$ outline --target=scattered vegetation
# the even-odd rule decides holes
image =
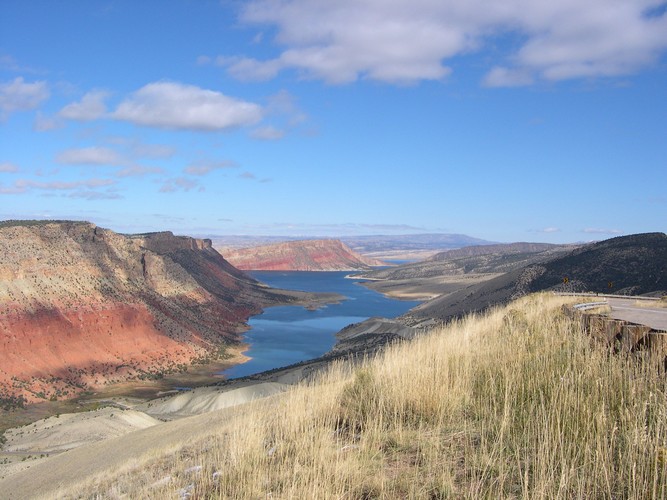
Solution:
[[[560,312],[561,298],[539,295],[526,298],[481,317],[471,316],[408,344],[394,345],[381,356],[355,366],[336,364],[316,382],[295,388],[283,397],[251,403],[177,450],[170,448],[137,461],[127,468],[80,485],[69,495],[89,497],[106,496],[140,498],[447,498],[667,498],[667,408],[665,367],[649,358],[615,355],[605,346],[597,345],[579,329],[578,323]]]
[[[21,395],[2,395],[0,398],[0,406],[3,410],[7,411],[18,408],[25,409],[26,399]]]

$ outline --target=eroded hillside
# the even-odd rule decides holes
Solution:
[[[8,404],[70,397],[85,389],[130,378],[155,376],[161,372],[177,370],[194,361],[216,354],[222,342],[236,341],[248,317],[261,311],[262,306],[293,301],[294,297],[273,292],[230,265],[211,245],[210,241],[176,236],[168,232],[127,236],[83,222],[7,223],[0,225],[0,382],[0,397]]]
[[[385,264],[375,259],[369,259],[359,254],[340,241],[333,239],[326,239],[322,240],[309,240],[293,241],[256,247],[225,251],[225,257],[239,269],[250,270],[336,271],[359,270],[368,269],[372,266],[379,266]]]

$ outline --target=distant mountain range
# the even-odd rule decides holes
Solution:
[[[442,250],[453,249],[475,245],[480,245],[493,244],[493,242],[460,234],[433,234],[388,235],[351,236],[339,238],[356,251],[366,254],[374,252],[420,250]]]
[[[494,242],[459,234],[429,233],[428,234],[382,235],[340,236],[333,238],[326,238],[319,236],[308,237],[300,236],[281,236],[217,235],[208,237],[213,241],[214,246],[224,248],[241,248],[258,246],[291,241],[305,240],[338,239],[360,253],[391,250],[442,250],[458,248],[473,245],[493,244]]]
[[[460,234],[428,233],[426,234],[386,235],[342,236],[334,238],[343,242],[356,252],[366,256],[382,260],[395,259],[421,260],[443,250],[453,249],[475,245],[482,245],[493,244],[493,242]],[[319,237],[270,236],[218,235],[209,237],[213,242],[214,247],[224,254],[228,254],[230,250],[268,245],[285,242],[296,241],[331,239]]]
[[[340,240],[332,239],[323,239],[321,240],[307,240],[293,241],[240,249],[224,251],[224,257],[237,268],[244,270],[316,271],[348,271],[369,269],[373,266],[381,266],[385,264],[381,261],[365,257],[354,251]]]
[[[591,292],[636,295],[645,294],[663,295],[667,293],[667,236],[663,233],[647,233],[619,237],[582,246],[564,253],[544,257],[544,253],[536,253],[537,261],[516,268],[496,277],[440,296],[424,303],[410,311],[407,316],[414,318],[431,318],[446,319],[485,309],[496,304],[502,304],[529,293],[548,290],[582,292]],[[496,261],[502,258],[497,256]]]

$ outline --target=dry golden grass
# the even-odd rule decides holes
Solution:
[[[667,411],[665,375],[658,363],[616,355],[592,342],[558,309],[565,299],[543,295],[528,297],[482,317],[470,317],[409,343],[393,346],[381,356],[355,367],[337,363],[314,384],[298,387],[282,397],[251,404],[244,413],[223,423],[183,448],[166,450],[125,472],[94,479],[61,496],[92,498],[527,498],[665,498],[667,494]]]
[[[634,305],[637,307],[646,308],[654,308],[658,309],[663,308],[667,308],[667,297],[662,297],[661,300],[636,300]]]

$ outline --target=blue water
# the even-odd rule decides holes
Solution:
[[[346,279],[347,272],[301,272],[257,271],[250,274],[256,279],[273,287],[314,292],[334,292],[347,297],[339,304],[331,304],[314,311],[298,306],[282,306],[267,308],[263,314],[253,317],[248,321],[251,328],[245,335],[244,341],[251,346],[245,353],[252,360],[222,372],[228,378],[240,377],[318,357],[331,349],[335,343],[335,333],[348,325],[376,316],[391,318],[401,315],[419,303],[415,301],[400,301],[388,298],[358,284],[358,280]]]

